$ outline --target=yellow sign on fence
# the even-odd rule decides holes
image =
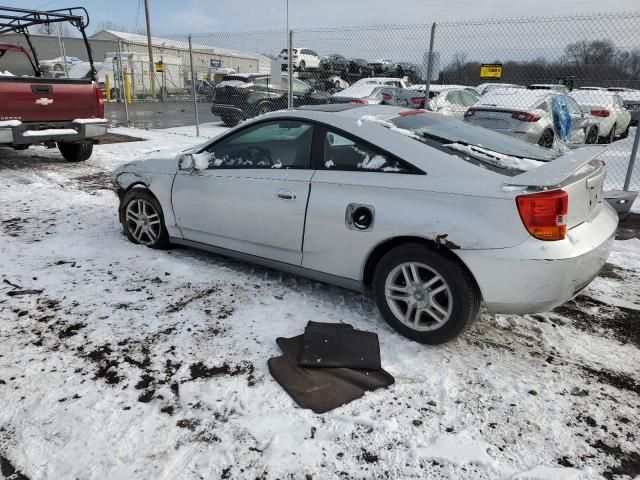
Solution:
[[[502,64],[482,64],[480,71],[480,78],[493,78],[500,79],[502,74]]]
[[[155,71],[160,73],[163,72],[164,72],[164,65],[162,61],[155,63]]]

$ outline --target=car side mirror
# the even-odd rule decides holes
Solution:
[[[195,162],[194,158],[192,154],[183,154],[179,157],[178,164],[178,169],[182,171],[192,171],[195,167]]]

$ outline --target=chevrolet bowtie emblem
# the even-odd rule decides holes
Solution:
[[[50,98],[42,97],[44,98],[39,98],[34,102],[37,104],[45,106],[52,104],[55,101],[52,99],[48,99]]]

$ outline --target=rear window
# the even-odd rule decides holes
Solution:
[[[31,63],[28,57],[24,52],[11,50],[0,50],[0,76],[35,76],[35,72]]]
[[[450,152],[463,152],[474,159],[493,166],[524,170],[531,166],[531,162],[502,162],[502,156],[545,162],[552,161],[560,156],[559,152],[547,149],[480,127],[445,116],[428,113],[421,113],[411,115],[399,116],[391,120],[392,125],[404,131],[398,132],[407,134],[413,138],[426,144]],[[491,161],[491,153],[496,153],[497,161]]]

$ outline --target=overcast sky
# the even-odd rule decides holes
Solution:
[[[531,16],[544,15],[582,14],[600,12],[616,12],[640,9],[640,0],[404,0],[397,2],[386,0],[289,0],[292,28],[397,23],[428,23],[433,21]],[[150,0],[153,34],[192,33],[206,33],[224,31],[248,31],[281,28],[285,26],[286,0]],[[17,7],[51,9],[74,5],[84,6],[89,11],[94,28],[102,21],[109,21],[132,28],[144,28],[144,9],[138,7],[142,0],[3,0],[2,4]]]

